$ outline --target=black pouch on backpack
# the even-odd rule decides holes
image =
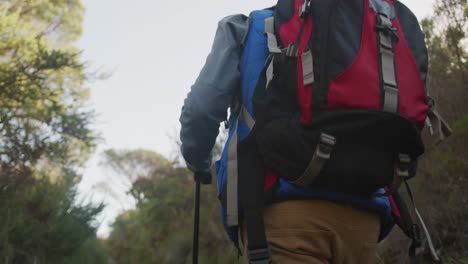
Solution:
[[[395,165],[400,153],[408,153],[412,158],[412,164],[414,168],[416,159],[423,151],[423,146],[417,129],[412,123],[397,116],[382,112],[366,111],[348,111],[344,112],[328,112],[316,117],[311,123],[302,124],[293,119],[277,119],[269,122],[257,133],[257,144],[266,167],[270,168],[279,176],[291,182],[295,182],[303,174],[310,162],[319,143],[321,134],[325,133],[336,138],[336,143],[333,148],[330,157],[323,165],[320,172],[310,186],[317,187],[327,190],[350,194],[371,195],[378,189],[390,185],[393,181]],[[413,174],[416,169],[412,168]]]
[[[292,119],[278,119],[268,123],[257,135],[257,144],[265,165],[283,178],[289,181],[294,181],[303,173],[306,168],[313,153],[313,149],[310,147],[310,143],[305,141],[302,129],[297,121]]]

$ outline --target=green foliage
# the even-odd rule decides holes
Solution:
[[[110,257],[117,263],[191,263],[193,220],[193,204],[194,186],[191,173],[185,169],[173,166],[170,162],[157,153],[143,150],[125,151],[106,150],[106,164],[110,164],[123,177],[133,179],[130,193],[137,202],[136,209],[125,212],[118,217],[112,225],[113,230],[106,243],[109,249]],[[200,245],[200,263],[237,263],[237,254],[225,234],[219,219],[219,207],[214,186],[206,186],[202,191],[202,196]],[[126,174],[127,170],[121,168],[134,167],[148,173],[138,173],[139,177],[134,177],[135,173]],[[141,158],[139,163],[135,157]]]
[[[428,153],[421,163],[421,171],[416,184],[416,191],[421,202],[421,211],[428,216],[427,222],[433,233],[436,244],[441,250],[443,255],[468,257],[468,228],[466,224],[468,220],[468,206],[466,192],[468,185],[468,153],[466,149],[468,142],[468,107],[466,103],[468,99],[468,48],[467,44],[468,20],[468,2],[464,0],[440,0],[436,2],[434,16],[423,21],[423,27],[426,34],[430,57],[429,80],[429,90],[438,101],[443,114],[451,121],[455,134],[437,148],[429,148]]]
[[[468,113],[468,109],[466,87],[468,87],[468,49],[467,45],[468,19],[468,5],[466,0],[437,0],[434,9],[434,15],[422,21],[423,30],[425,34],[429,52],[429,77],[428,86],[430,94],[437,99],[438,105],[450,122],[454,122],[463,115]]]
[[[461,137],[464,135],[468,135],[468,113],[457,120],[455,124],[453,125],[454,133],[455,136]]]
[[[97,263],[104,263],[102,253],[98,247],[90,249],[90,245],[98,242],[95,236],[95,217],[102,210],[102,206],[78,204],[76,197],[76,185],[80,179],[78,172],[95,147],[97,136],[90,128],[94,114],[85,106],[89,90],[83,86],[86,79],[85,68],[80,60],[78,51],[72,45],[81,33],[83,8],[79,0],[14,0],[0,2],[0,118],[0,263],[75,263],[85,252],[81,249],[87,246],[90,251],[85,253],[89,256],[95,255]]]
[[[464,258],[465,259],[459,259],[450,257],[443,259],[443,263],[450,264],[468,264],[468,259]]]
[[[108,263],[107,252],[103,241],[97,239],[96,237],[92,236],[87,240],[78,248],[74,251],[73,255],[65,258],[55,263],[57,264],[101,264]]]

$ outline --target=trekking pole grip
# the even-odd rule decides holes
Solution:
[[[194,180],[198,183],[204,184],[204,185],[213,183],[212,182],[212,180],[211,173],[208,171],[196,171],[198,172],[194,172]]]

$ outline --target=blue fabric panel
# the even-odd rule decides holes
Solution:
[[[246,102],[245,106],[250,114],[254,117],[251,99],[254,93],[255,87],[268,55],[268,50],[266,38],[263,33],[265,24],[264,21],[267,17],[271,17],[274,12],[267,10],[253,12],[250,16],[249,29],[240,61],[239,70],[241,73],[241,79],[242,101]],[[239,142],[250,134],[250,130],[244,121],[238,123],[238,129],[234,126],[237,116],[232,115],[229,122],[231,128],[221,157],[216,163],[216,171],[218,187],[218,195],[222,192],[227,182],[227,171],[228,149],[231,140],[235,130],[237,129]],[[224,227],[230,239],[238,246],[239,240],[236,230],[227,226],[227,220],[226,211],[221,202],[221,215]]]
[[[333,193],[309,187],[305,188],[296,186],[282,179],[279,180],[278,186],[275,192],[275,196],[279,198],[290,198],[294,197],[315,198],[324,198],[328,200],[339,202],[345,202],[353,204],[361,208],[366,209],[370,209],[373,211],[378,211],[379,213],[390,214],[390,203],[388,197],[363,197],[337,193]],[[383,193],[383,189],[378,191],[378,193]]]
[[[248,112],[253,116],[252,97],[261,72],[269,55],[267,38],[264,33],[265,25],[265,19],[273,15],[273,11],[270,10],[254,11],[250,15],[250,25],[247,42],[245,44],[243,52],[240,61],[241,82],[242,92],[242,100],[247,108]]]
[[[253,113],[252,99],[255,88],[268,56],[269,56],[267,39],[264,33],[265,25],[265,19],[273,15],[273,11],[269,10],[263,10],[259,11],[255,11],[250,14],[249,29],[247,36],[247,40],[244,46],[244,49],[240,61],[241,82],[242,98],[242,102],[254,119],[255,117]],[[238,130],[239,141],[241,141],[247,137],[250,131],[245,122],[240,122]]]

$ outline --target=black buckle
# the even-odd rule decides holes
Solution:
[[[289,45],[288,46],[284,51],[282,54],[284,54],[283,57],[291,57],[295,58],[297,55],[298,48],[296,44],[293,43]]]
[[[271,253],[268,247],[266,248],[251,250],[248,251],[249,261],[250,264],[270,264],[272,260],[271,259]]]
[[[397,32],[397,29],[392,25],[393,26],[388,25],[384,25],[380,16],[377,16],[377,20],[378,22],[376,26],[375,27],[377,31],[381,31],[386,35],[391,37],[392,41],[397,42],[399,41],[399,38],[396,32]]]
[[[409,172],[411,163],[411,159],[409,156],[409,155],[404,154],[400,154],[399,156],[399,160],[397,163],[397,176],[404,178],[402,179],[407,179],[411,178]]]
[[[429,108],[429,109],[434,110],[436,106],[436,102],[435,99],[430,96],[427,96],[427,100]]]
[[[301,7],[299,11],[299,16],[303,19],[308,15],[310,11],[310,7],[311,5],[310,0],[305,0],[303,5]]]
[[[419,226],[415,224],[413,224],[410,231],[411,233],[411,238],[412,242],[409,249],[409,253],[410,257],[415,257],[417,253],[417,249],[421,248],[422,242]]]
[[[323,133],[320,136],[320,140],[317,147],[316,156],[323,159],[329,159],[332,151],[336,143],[336,139],[333,136]]]
[[[422,244],[422,242],[421,233],[418,225],[417,224],[413,224],[411,228],[411,232],[412,234],[415,247],[419,248]]]

